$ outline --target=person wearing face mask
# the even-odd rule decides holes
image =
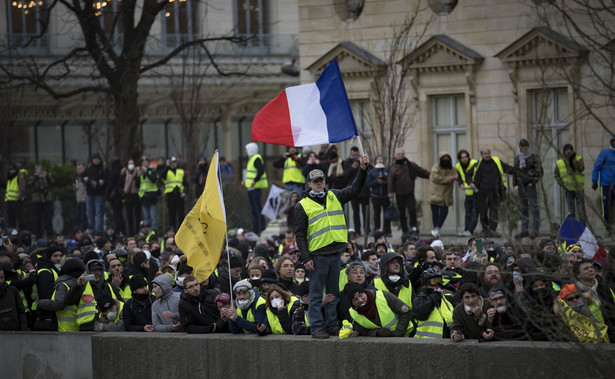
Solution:
[[[488,296],[491,306],[487,311],[488,320],[494,333],[491,336],[490,340],[522,340],[526,339],[526,334],[516,317],[513,300],[504,284],[497,284],[491,287]]]
[[[292,333],[295,335],[310,335],[310,324],[307,317],[309,306],[309,282],[303,281],[299,286],[299,297],[300,305],[296,309],[292,315]]]
[[[233,290],[235,294],[235,307],[230,308],[226,316],[229,321],[229,328],[232,334],[251,333],[261,336],[265,335],[268,327],[266,311],[267,306],[266,301],[257,290],[254,290],[249,282],[245,280],[241,280],[234,285]]]
[[[519,200],[521,213],[522,229],[514,238],[530,237],[532,239],[537,238],[540,224],[540,217],[538,203],[538,198],[537,183],[543,176],[543,169],[540,157],[531,150],[529,141],[525,139],[520,139],[519,146],[520,151],[514,160],[513,179],[513,191],[519,195]],[[530,211],[532,218],[532,230],[529,232],[529,217]]]
[[[45,250],[42,257],[38,261],[36,265],[37,271],[36,293],[39,294],[33,299],[32,310],[37,312],[37,317],[35,323],[35,330],[40,331],[52,331],[57,330],[57,318],[55,312],[46,310],[38,310],[38,302],[42,299],[51,299],[55,289],[54,284],[58,278],[58,274],[61,268],[60,263],[64,254],[54,244]]]
[[[123,316],[123,309],[124,303],[117,300],[108,295],[103,295],[98,304],[100,315],[99,319],[94,324],[94,331],[98,331],[102,332],[107,331],[125,331]]]
[[[56,317],[58,321],[58,331],[64,332],[80,330],[76,320],[77,318],[77,307],[73,305],[65,305],[65,299],[67,294],[73,286],[75,286],[78,278],[82,275],[85,270],[83,263],[78,259],[71,258],[65,261],[59,272],[59,277],[55,282],[53,296],[49,299],[40,299],[38,305],[39,310],[51,311],[56,313]]]
[[[404,262],[402,256],[396,253],[384,253],[380,259],[380,277],[374,280],[374,287],[379,290],[390,292],[396,296],[410,308],[412,308],[413,287],[406,275]]]
[[[554,310],[556,314],[560,316],[566,326],[578,341],[584,343],[596,343],[601,342],[606,343],[610,342],[608,330],[610,328],[606,325],[601,311],[599,302],[592,297],[589,293],[581,294],[574,284],[568,284],[563,286],[558,297],[554,305]]]
[[[348,300],[350,300],[351,304],[350,314],[353,319],[353,331],[348,337],[366,336],[375,337],[406,337],[410,336],[414,329],[411,319],[411,311],[408,306],[394,295],[386,291],[364,289],[361,285],[354,283],[348,283],[345,288]]]
[[[491,339],[494,332],[489,326],[489,322],[486,314],[487,306],[480,294],[477,284],[467,282],[461,285],[458,290],[458,295],[463,301],[457,305],[453,311],[453,321],[451,327],[451,337],[453,341],[459,342],[465,339],[481,339],[479,338]]]
[[[591,178],[593,190],[597,190],[600,184],[600,194],[602,201],[602,219],[605,224],[607,233],[612,233],[613,227],[615,220],[615,214],[612,209],[615,204],[615,136],[611,136],[609,141],[610,145],[608,149],[603,149],[599,154],[594,163]]]
[[[151,308],[156,298],[149,292],[147,281],[141,276],[135,275],[130,278],[129,283],[131,294],[131,298],[126,301],[123,310],[123,318],[126,331],[131,331],[142,332],[140,331],[150,332],[154,331]]]
[[[291,317],[300,305],[299,299],[278,285],[273,285],[267,295],[266,305],[267,307],[266,311],[269,329],[272,334],[292,334],[292,321]]]
[[[526,332],[529,340],[536,341],[562,341],[567,339],[560,333],[563,328],[561,318],[556,315],[553,310],[553,305],[555,297],[552,288],[551,280],[541,273],[524,278],[525,286],[525,291],[516,293],[518,303],[521,309],[519,319],[523,321],[522,326]]]
[[[421,280],[422,286],[419,292],[413,299],[413,304],[412,313],[417,325],[416,330],[415,338],[439,339],[444,338],[450,338],[450,329],[453,319],[453,307],[452,296],[445,296],[443,289],[443,282],[442,273],[438,270],[432,267],[425,270],[421,275]]]
[[[373,168],[369,171],[366,182],[366,186],[370,188],[371,192],[370,194],[374,215],[374,229],[378,231],[381,227],[381,216],[390,204],[388,196],[388,175],[389,171],[384,164],[384,158],[381,154],[376,157],[376,163]],[[391,221],[384,218],[383,229],[385,235],[391,235]]]
[[[453,203],[453,192],[454,184],[458,179],[457,170],[453,167],[451,156],[445,152],[439,153],[438,162],[432,168],[429,177],[429,201],[432,213],[432,220],[434,228],[431,233],[434,238],[439,238],[441,228],[445,221],[448,214],[448,209]]]
[[[139,192],[139,188],[137,182],[138,175],[134,162],[131,158],[127,163],[127,165],[121,171],[123,187],[123,198],[127,216],[127,229],[128,235],[134,235],[138,232],[141,219],[141,207],[138,194]]]
[[[175,292],[183,292],[185,282],[185,278],[189,276],[192,276],[193,270],[193,268],[185,263],[180,263],[177,272],[176,285],[173,290]]]

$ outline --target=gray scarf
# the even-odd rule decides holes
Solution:
[[[520,168],[522,168],[526,167],[526,159],[533,154],[533,152],[529,147],[526,153],[520,152],[518,153],[519,163]]]

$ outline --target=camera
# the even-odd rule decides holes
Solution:
[[[9,245],[10,241],[8,236],[2,236],[2,241],[4,245]]]

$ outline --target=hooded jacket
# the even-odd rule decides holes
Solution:
[[[152,306],[152,320],[155,332],[167,332],[171,331],[171,325],[180,321],[179,308],[180,295],[176,292],[173,292],[172,280],[168,275],[164,274],[155,278],[152,282],[158,285],[163,289],[163,296],[157,299]],[[163,316],[163,312],[168,311],[173,312],[173,318],[167,318]]]
[[[438,206],[451,206],[453,203],[453,190],[455,179],[451,179],[451,176],[457,173],[456,168],[452,164],[452,160],[450,156],[447,152],[441,152],[438,158],[438,162],[432,167],[429,178],[430,179],[429,188],[429,203]],[[451,168],[447,169],[442,167],[441,162],[444,157],[448,157],[451,163]]]
[[[384,253],[380,259],[380,278],[386,286],[388,291],[394,294],[395,296],[399,296],[399,293],[402,287],[403,286],[412,288],[406,274],[405,270],[405,266],[404,261],[402,256],[397,253]],[[400,263],[400,273],[398,274],[401,278],[394,284],[389,278],[388,267],[388,263],[394,259],[399,259]],[[407,304],[410,306],[412,304]]]
[[[106,179],[105,172],[101,156],[97,153],[92,156],[92,159],[97,158],[101,159],[101,164],[95,165],[91,160],[91,162],[86,169],[85,177],[89,178],[86,184],[87,195],[90,196],[105,195],[106,184],[104,181],[102,186],[100,185],[99,180],[102,179],[103,181]]]

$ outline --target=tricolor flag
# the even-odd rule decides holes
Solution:
[[[196,204],[183,221],[175,237],[176,244],[188,258],[188,265],[194,268],[193,275],[201,282],[207,279],[215,269],[219,261],[226,234],[226,219],[224,202],[220,183],[219,170],[218,152],[217,149],[211,161],[204,189]]]
[[[585,257],[606,264],[606,253],[590,230],[571,215],[568,215],[561,225],[559,232],[559,237],[568,244],[566,245],[577,244],[581,247]]]
[[[308,146],[340,142],[356,137],[358,133],[337,60],[333,60],[323,71],[316,83],[306,84],[287,88],[258,112],[254,118],[252,126],[252,141],[288,146]]]

